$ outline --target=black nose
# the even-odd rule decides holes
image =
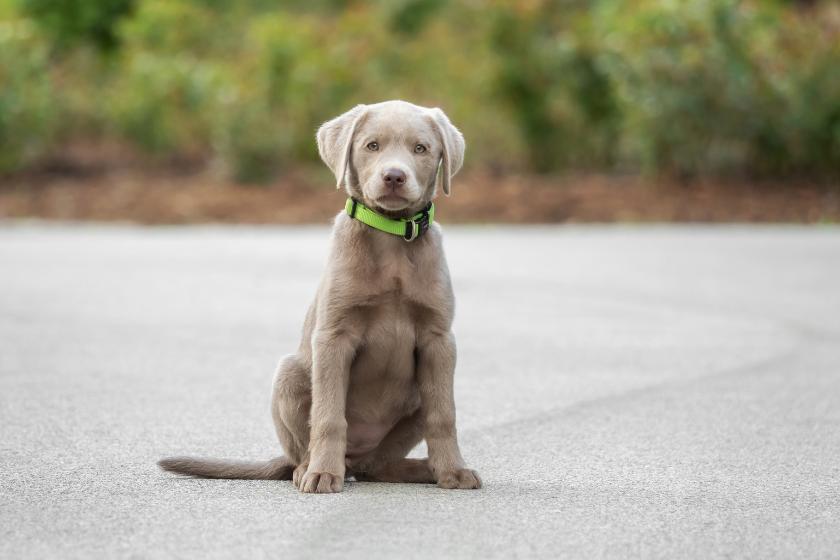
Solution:
[[[383,175],[383,180],[388,187],[395,188],[399,187],[404,184],[406,180],[406,176],[404,172],[400,170],[394,169],[390,169]]]

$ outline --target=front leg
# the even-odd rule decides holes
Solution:
[[[345,469],[346,435],[347,425],[345,413],[350,366],[357,347],[354,341],[347,333],[316,332],[312,337],[313,351],[311,427],[309,450],[310,461],[305,474],[300,479],[299,487],[302,492],[311,493],[324,493],[341,492],[343,488]]]
[[[450,331],[443,334],[428,333],[420,338],[418,346],[417,378],[421,396],[421,413],[423,418],[424,434],[428,447],[430,469],[434,475],[439,486],[444,488],[475,489],[481,488],[482,482],[477,472],[467,468],[459,449],[455,422],[456,418],[454,396],[454,374],[456,359],[456,350],[454,336]]]

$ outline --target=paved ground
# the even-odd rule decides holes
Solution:
[[[449,228],[446,239],[458,302],[459,367],[457,381],[460,439],[467,461],[481,472],[486,485],[482,491],[445,491],[432,486],[349,483],[343,495],[302,495],[288,482],[204,481],[180,479],[156,470],[156,459],[174,453],[260,459],[278,454],[267,407],[269,382],[275,360],[298,345],[299,328],[323,265],[327,235],[325,228],[151,228],[6,224],[0,230],[0,557],[5,558],[680,558],[838,558],[840,545],[840,229],[704,227]]]

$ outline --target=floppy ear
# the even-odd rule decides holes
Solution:
[[[360,104],[338,117],[323,124],[317,132],[317,143],[320,155],[322,159],[335,175],[337,180],[337,188],[341,188],[347,169],[354,136],[357,129],[364,120],[367,113],[367,105]]]
[[[448,118],[440,108],[433,108],[431,112],[432,119],[438,131],[442,145],[442,152],[441,156],[442,160],[440,173],[442,190],[446,196],[450,196],[451,184],[451,179],[457,172],[460,168],[463,162],[465,149],[465,142],[463,136],[459,130],[453,126]]]

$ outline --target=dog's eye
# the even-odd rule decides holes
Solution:
[[[378,150],[378,143],[374,142],[372,142],[367,145],[367,148],[371,150],[371,151],[375,151]]]
[[[422,145],[418,144],[414,149],[415,153],[422,153],[426,151],[426,148]]]

